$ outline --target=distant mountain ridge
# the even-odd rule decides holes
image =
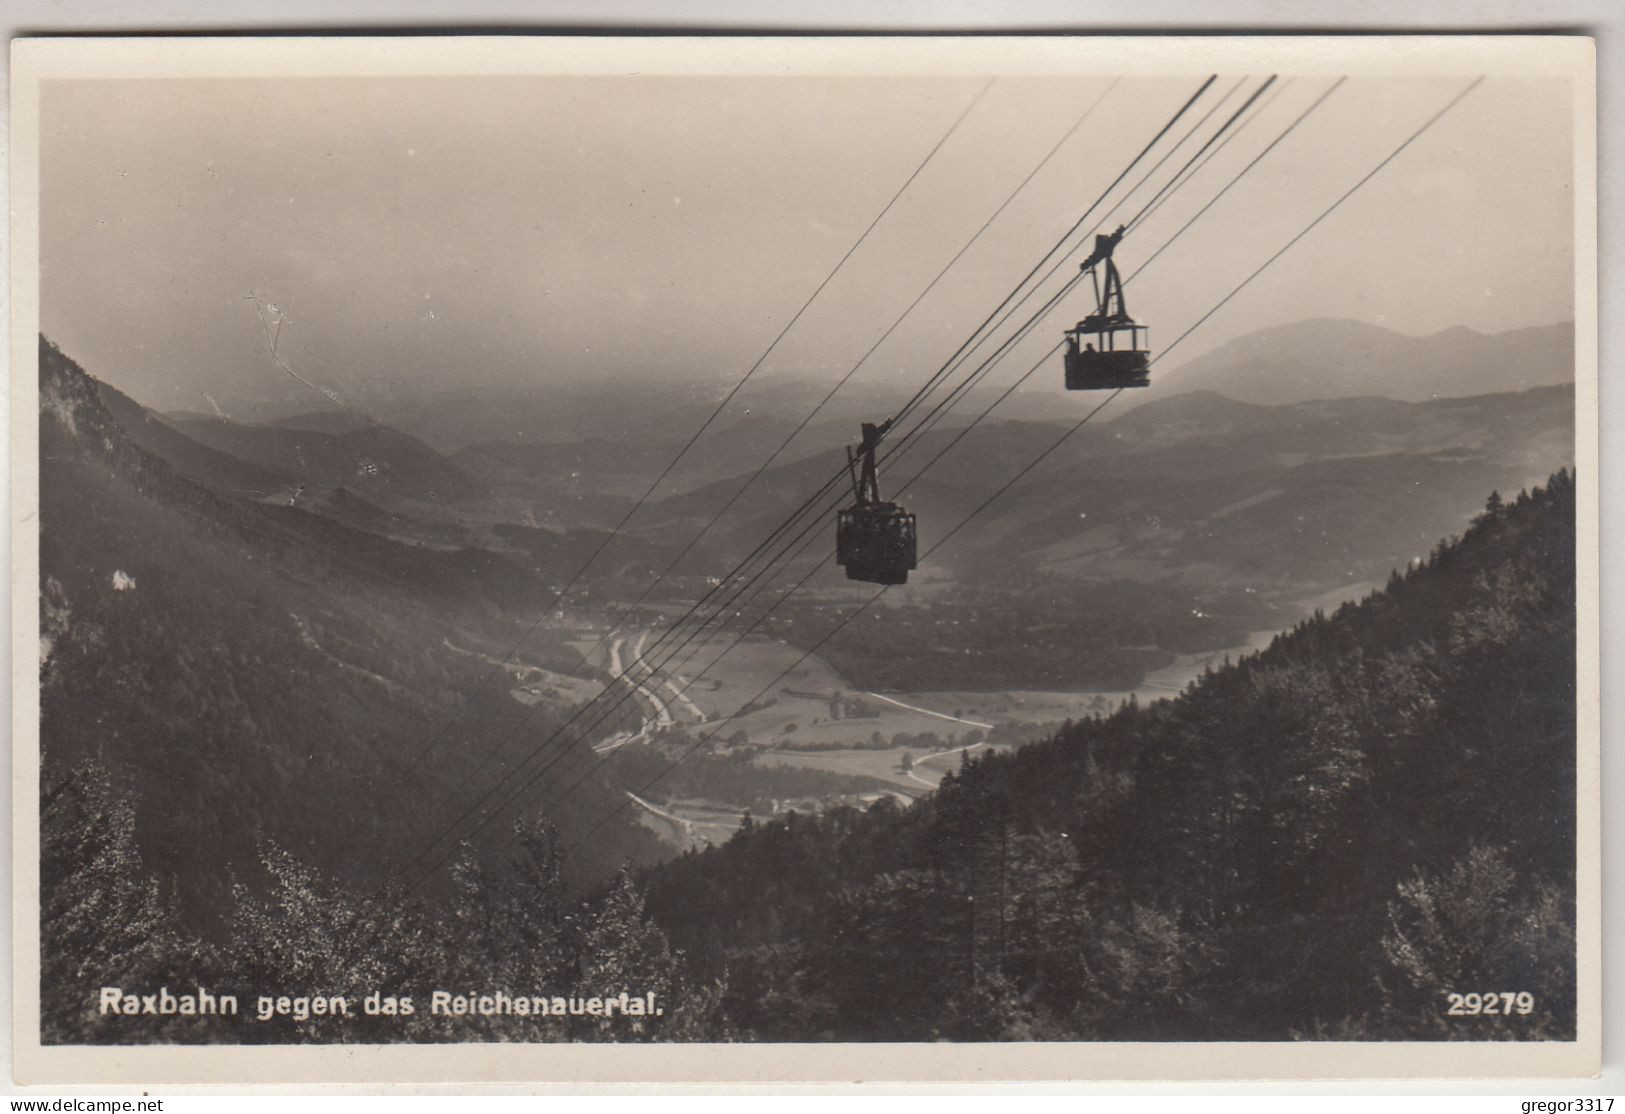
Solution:
[[[1271,405],[1242,401],[1214,390],[1196,390],[1153,400],[1115,417],[1104,426],[1116,440],[1131,440],[1138,447],[1254,437],[1278,454],[1304,453],[1316,458],[1369,454],[1399,447],[1413,452],[1452,447],[1488,448],[1525,440],[1533,430],[1545,429],[1554,422],[1572,424],[1573,391],[1562,384],[1509,391],[1411,401],[1375,396],[1315,399]],[[1540,469],[1569,446],[1559,443],[1542,449],[1530,459],[1531,468]]]
[[[295,489],[300,479],[292,473],[245,460],[229,452],[210,447],[180,431],[173,417],[158,415],[106,383],[97,383],[99,401],[132,441],[151,454],[164,460],[187,478],[222,493],[263,497]],[[206,421],[203,415],[190,415],[188,420]]]
[[[1413,337],[1370,323],[1346,319],[1314,319],[1252,332],[1153,378],[1166,390],[1183,388],[1211,390],[1244,402],[1276,404],[1327,398],[1374,396],[1409,401],[1499,393],[1573,381],[1575,363],[1574,323],[1562,322],[1488,335],[1460,326],[1424,337]]]
[[[248,462],[324,486],[347,487],[375,500],[388,497],[435,503],[455,502],[483,495],[486,486],[420,440],[385,425],[367,425],[344,429],[317,429],[279,425],[248,426],[221,419],[199,418],[174,422],[177,429],[195,441]]]
[[[1111,413],[1127,412],[1155,399],[1192,390],[1212,390],[1240,401],[1267,404],[1365,396],[1409,401],[1498,393],[1573,381],[1575,358],[1574,324],[1561,322],[1486,334],[1459,325],[1427,336],[1410,336],[1373,323],[1350,319],[1318,318],[1255,330],[1183,363],[1160,359],[1148,391],[1127,392],[1112,404]],[[670,457],[738,383],[742,369],[700,372],[673,379],[656,369],[631,366],[614,376],[585,377],[560,367],[510,384],[477,386],[454,374],[362,398],[357,407],[448,456],[474,445],[501,451],[501,444],[576,443],[596,438],[663,451]],[[690,458],[744,450],[723,435],[733,427],[745,434],[762,419],[797,422],[823,404],[789,454],[800,457],[831,438],[855,439],[857,423],[894,413],[935,368],[928,358],[882,370],[866,369],[824,402],[835,379],[786,369],[763,369],[731,400]],[[312,412],[308,394],[254,400],[219,397],[228,418],[247,427],[351,433],[361,422],[338,408]],[[1059,355],[997,410],[998,418],[1050,422],[1063,420],[1090,396],[1062,391]],[[165,409],[162,416],[182,426],[217,414]],[[691,487],[718,477],[699,470],[687,480],[675,474],[676,485]],[[464,460],[466,468],[488,479],[493,460]],[[678,473],[696,468],[690,459]]]
[[[1257,330],[1190,361],[1158,367],[1149,391],[1127,392],[1108,411],[1115,415],[1188,391],[1213,391],[1241,402],[1268,405],[1363,397],[1413,401],[1504,393],[1574,381],[1574,325],[1568,321],[1487,335],[1461,326],[1420,338],[1358,320],[1322,318]],[[711,412],[734,381],[723,376],[689,382],[569,383],[509,391],[498,397],[479,398],[448,390],[401,421],[436,446],[489,442],[574,443],[597,437],[673,452]],[[895,373],[880,382],[861,374],[825,402],[829,382],[777,371],[752,380],[718,417],[717,422],[696,447],[696,455],[757,453],[758,462],[776,442],[762,424],[787,427],[823,405],[790,451],[791,460],[833,437],[855,438],[856,423],[896,411],[930,369]],[[1059,422],[1091,396],[1060,390],[1061,366],[1059,358],[998,406],[996,419]],[[949,423],[966,420],[979,406],[960,406]]]
[[[377,423],[345,410],[324,410],[299,413],[285,417],[253,424],[270,427],[341,434],[373,426]]]
[[[1158,399],[1080,430],[1030,474],[1016,482],[926,565],[993,584],[1027,568],[1067,578],[1183,578],[1195,573],[1227,584],[1349,583],[1384,574],[1461,525],[1490,488],[1515,491],[1574,459],[1573,389],[1549,386],[1490,395],[1411,402],[1380,398],[1315,400],[1272,406],[1241,402],[1206,389]],[[881,475],[883,493],[902,491],[901,501],[918,515],[924,550],[1059,436],[1057,426],[1005,421],[979,426],[914,483],[910,478],[958,434],[939,430],[921,438],[905,462]],[[710,537],[746,549],[842,464],[838,448],[772,469],[720,521]],[[649,534],[697,529],[740,485],[733,480],[651,504],[638,529]]]

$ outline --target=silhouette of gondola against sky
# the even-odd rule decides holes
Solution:
[[[1093,252],[1079,267],[1093,279],[1097,309],[1066,332],[1065,383],[1066,390],[1110,390],[1149,386],[1149,329],[1135,322],[1127,311],[1121,278],[1111,254],[1124,234],[1123,225],[1110,235],[1097,234]]]
[[[894,503],[880,499],[874,452],[894,422],[888,420],[882,424],[862,423],[862,442],[856,452],[848,446],[848,466],[853,485],[854,503],[838,513],[836,562],[845,568],[848,579],[886,585],[904,585],[917,562],[917,534],[915,516]]]

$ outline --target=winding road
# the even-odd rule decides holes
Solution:
[[[929,709],[908,704],[891,697],[879,693],[865,692],[864,695],[875,698],[908,710],[942,719],[951,722],[961,723],[990,731],[994,725],[988,723],[966,719]]]
[[[936,758],[948,756],[956,753],[965,752],[988,745],[982,741],[968,745],[931,753],[914,760],[913,764],[910,769],[903,772],[911,779],[934,790],[938,787],[938,783],[930,782],[918,776],[914,771],[920,764]]]

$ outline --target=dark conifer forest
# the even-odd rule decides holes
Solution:
[[[1575,1032],[1575,514],[1573,478],[1567,471],[1507,503],[1494,494],[1471,528],[1361,602],[1306,621],[1260,653],[1206,674],[1177,699],[1066,725],[1053,739],[967,763],[930,798],[905,811],[883,801],[872,808],[754,824],[725,845],[649,872],[650,908],[701,977],[727,977],[723,1013],[738,1030],[761,1040],[1226,1039],[1565,1039]],[[1532,994],[1530,1013],[1451,1015],[1451,995]]]

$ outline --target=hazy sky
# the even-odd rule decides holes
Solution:
[[[543,383],[562,375],[738,377],[757,357],[984,85],[982,78],[514,78],[57,81],[45,85],[42,125],[42,329],[94,373],[157,408],[208,409],[205,395],[238,400],[302,391],[270,360],[249,291],[284,315],[279,352],[302,375],[360,406],[425,386]],[[1260,327],[1312,317],[1353,317],[1419,335],[1459,325],[1490,332],[1572,318],[1571,124],[1564,82],[1491,78],[1180,348],[1167,366]],[[1109,84],[1106,78],[998,80],[759,373],[835,376],[848,369]],[[1462,87],[1462,79],[1350,80],[1129,287],[1130,310],[1166,345]],[[1154,133],[1204,76],[1123,80],[866,368],[866,379],[916,382],[930,373]],[[1128,275],[1329,84],[1308,77],[1288,83],[1263,113],[1118,249]],[[1087,310],[1080,290],[1008,365],[1014,376]],[[1243,75],[1223,75],[1171,140]],[[1181,165],[1200,137],[1171,158],[1152,186]],[[1251,78],[1207,124],[1221,121],[1252,87]]]

